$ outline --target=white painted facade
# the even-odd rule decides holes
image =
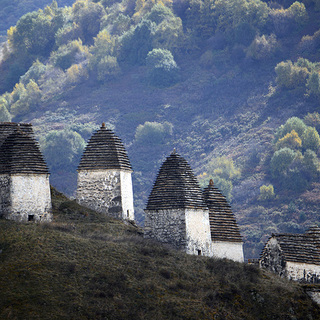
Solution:
[[[217,258],[224,258],[239,262],[244,262],[243,246],[243,242],[235,242],[217,241],[213,241],[212,245],[213,251],[213,256]]]
[[[101,169],[97,170],[78,170],[78,178],[76,198],[78,203],[91,209],[104,214],[107,214],[116,218],[130,220],[134,220],[133,195],[131,173],[131,171],[124,171],[117,169]]]
[[[316,278],[320,281],[320,267],[319,265],[303,263],[287,261],[286,264],[286,275],[288,279],[297,281],[302,280],[309,282],[313,282],[309,280]]]
[[[123,219],[134,220],[134,216],[133,195],[133,190],[131,172],[129,171],[120,171],[120,182],[121,190],[120,188],[121,194],[122,205],[123,211]]]
[[[52,220],[51,205],[51,197],[49,179],[49,174],[13,174],[11,175],[1,175],[0,179],[1,191],[1,200],[0,205],[1,215],[8,219],[23,222],[31,221],[40,222],[49,222]],[[2,196],[4,192],[8,192],[6,196]]]
[[[186,252],[189,254],[199,255],[212,256],[211,235],[210,231],[209,216],[209,211],[201,209],[185,209],[185,223],[187,244],[186,248]]]

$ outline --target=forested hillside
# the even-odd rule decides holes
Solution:
[[[198,177],[201,185],[205,186],[211,178],[230,200],[244,236],[246,258],[257,257],[263,244],[272,232],[301,232],[312,223],[318,222],[320,194],[319,174],[320,118],[319,112],[320,92],[320,4],[319,0],[265,2],[258,0],[199,0],[159,1],[155,0],[91,1],[78,0],[69,7],[59,7],[56,1],[43,9],[25,14],[7,33],[7,42],[3,49],[0,67],[0,120],[32,122],[51,171],[51,183],[70,196],[75,192],[76,168],[86,141],[104,120],[125,143],[134,169],[134,189],[137,220],[142,223],[145,203],[160,164],[174,147],[191,165]]]

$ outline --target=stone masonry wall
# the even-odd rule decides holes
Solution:
[[[219,258],[226,258],[235,261],[240,262],[244,262],[243,248],[243,244],[240,242],[231,242],[215,241],[212,243],[213,249],[213,256]]]
[[[133,200],[131,206],[127,205],[124,209],[122,203],[121,184],[122,180],[127,181],[128,177],[125,175],[120,174],[120,170],[107,170],[80,170],[78,173],[77,197],[77,202],[82,205],[104,214],[107,214],[118,219],[127,218],[127,210],[129,210],[129,216],[133,217]],[[124,194],[127,202],[130,197],[128,194]],[[131,189],[132,191],[132,184]]]
[[[52,220],[51,205],[51,197],[49,179],[49,174],[28,174],[20,175],[16,174],[11,176],[11,186],[10,190],[11,198],[11,206],[7,214],[6,218],[9,219],[22,222],[32,221],[41,222],[48,222]]]
[[[165,209],[163,210],[145,210],[145,217],[144,234],[145,238],[149,238],[154,239],[161,242],[170,244],[174,246],[179,249],[186,250],[186,236],[185,213],[185,209]]]
[[[186,234],[187,244],[186,252],[189,254],[211,256],[213,255],[211,243],[211,237],[209,219],[209,214],[208,210],[198,209],[186,209],[185,212]]]
[[[275,238],[270,238],[266,245],[262,255],[260,259],[260,267],[264,268],[273,272],[279,275],[280,276],[284,276],[285,274],[286,263],[282,254],[280,246]]]
[[[10,184],[11,180],[9,175],[3,174],[1,175],[0,176],[0,217],[5,216],[8,214],[8,211],[11,205],[10,190]]]

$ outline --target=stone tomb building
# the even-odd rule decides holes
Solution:
[[[259,262],[260,267],[271,271],[282,277],[286,277],[289,279],[303,282],[314,283],[320,283],[320,227],[312,227],[304,234],[273,234],[268,240],[261,254]]]
[[[209,218],[211,235],[213,254],[213,256],[221,258],[228,258],[237,261],[242,262],[244,261],[243,248],[243,243],[239,228],[234,215],[229,204],[218,188],[214,186],[213,180],[210,180],[209,185],[204,190],[204,196],[205,202],[209,210]]]
[[[130,220],[134,220],[133,194],[131,173],[132,169],[128,156],[122,142],[111,130],[107,129],[103,122],[102,126],[90,139],[78,167],[78,177],[76,197],[78,203],[96,211],[119,219]]]
[[[34,138],[31,124],[4,123],[0,123],[0,217],[22,222],[32,221],[41,222],[47,222],[52,220],[51,207],[51,199],[48,168],[41,153],[37,142]]]
[[[209,185],[203,193],[187,161],[174,151],[165,161],[161,166],[149,198],[145,212],[145,238],[151,238],[166,243],[172,244],[177,248],[185,251],[190,254],[232,259],[233,260],[243,262],[243,258],[242,239],[234,216],[226,200],[217,188],[213,187],[213,182]]]

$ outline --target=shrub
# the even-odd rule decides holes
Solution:
[[[278,83],[279,87],[290,88],[288,89],[296,88],[300,86],[305,86],[307,77],[309,72],[308,72],[307,68],[298,66],[293,64],[292,61],[288,60],[289,61],[279,63],[275,68],[275,71],[277,75],[276,82]]]
[[[179,51],[182,47],[184,43],[184,36],[182,22],[180,18],[173,17],[164,20],[156,27],[153,42],[153,46],[157,48],[161,48],[175,51]]]
[[[276,36],[273,34],[269,36],[261,35],[263,36],[256,36],[254,40],[252,42],[247,52],[247,56],[254,59],[255,60],[261,60],[269,58],[273,55],[277,47],[277,43]]]
[[[301,139],[295,130],[290,131],[292,132],[286,134],[283,138],[279,139],[276,144],[276,149],[278,149],[278,150],[286,147],[292,149],[297,149],[301,148],[302,144],[302,140]]]
[[[305,150],[308,149],[312,150],[316,152],[319,150],[320,144],[320,138],[318,133],[316,129],[311,127],[307,127],[307,128],[302,136],[302,145]]]
[[[58,50],[52,53],[50,59],[51,63],[55,66],[65,70],[71,67],[71,65],[75,63],[79,63],[85,60],[88,56],[88,51],[87,47],[82,45],[82,41],[79,39],[80,40],[75,40],[69,43],[58,48]]]
[[[85,68],[83,68],[81,64],[74,64],[66,71],[67,75],[67,81],[72,84],[81,82],[81,81],[85,80],[88,76],[88,74]]]
[[[214,15],[217,22],[217,28],[221,30],[226,31],[234,29],[241,24],[246,23],[255,28],[262,28],[266,22],[268,17],[269,9],[265,2],[260,1],[248,0],[216,0],[213,5]]]
[[[115,56],[115,39],[109,35],[107,31],[103,29],[97,36],[94,40],[94,46],[92,46],[90,50],[92,54],[90,58],[89,63],[90,68],[95,74],[98,80],[103,80],[111,76],[117,75],[120,70],[117,60]]]
[[[286,174],[286,171],[289,167],[295,158],[296,156],[296,152],[288,148],[284,148],[275,152],[271,159],[270,165],[271,169],[272,175],[275,178],[279,178],[279,176],[282,176]]]
[[[125,62],[131,65],[144,65],[146,61],[147,54],[154,48],[152,44],[155,31],[156,24],[148,20],[143,20],[142,22],[119,38],[120,46],[120,53],[119,57],[120,61]]]
[[[148,72],[148,77],[149,81],[152,85],[161,86],[168,86],[173,84],[178,81],[178,71],[179,69],[173,57],[173,56],[169,50],[161,49],[154,49],[149,52],[146,59],[146,63]]]
[[[259,200],[265,201],[268,200],[272,200],[275,196],[274,192],[274,188],[273,185],[269,184],[271,185],[262,185],[260,188],[260,193]]]
[[[91,1],[81,0],[77,0],[72,7],[72,11],[75,23],[80,26],[82,36],[82,40],[86,43],[90,42],[94,36],[96,36],[100,30],[101,21],[104,15],[105,15],[105,11],[103,7],[100,3],[96,3]]]
[[[75,169],[79,162],[85,145],[85,141],[78,133],[71,130],[66,129],[61,131],[50,131],[44,138],[40,140],[40,145],[49,166],[53,170],[65,169],[68,168]]]
[[[300,29],[305,25],[308,20],[308,15],[304,4],[298,2],[294,2],[289,8],[285,10],[281,8],[279,9],[271,9],[269,16],[269,20],[272,25],[272,30],[274,30],[277,36],[282,37],[286,36],[293,31],[296,31]]]
[[[112,22],[112,31],[111,33],[115,35],[121,35],[127,31],[129,30],[131,22],[131,18],[127,15],[121,13],[116,15],[116,19]]]
[[[32,80],[38,83],[41,77],[46,71],[46,66],[38,60],[36,60],[29,69],[24,75],[20,77],[20,82],[25,85],[31,80]]]
[[[306,125],[316,128],[317,132],[318,131],[320,130],[320,114],[317,112],[312,112],[314,113],[309,113],[305,116],[303,120]]]
[[[306,86],[310,94],[317,96],[319,96],[320,94],[320,76],[318,72],[313,72],[309,75]]]
[[[311,181],[317,179],[319,175],[320,167],[319,159],[314,151],[308,149],[304,154],[304,156],[303,163],[305,172],[310,182]]]
[[[162,123],[154,122],[150,122],[146,121],[142,126],[141,124],[137,127],[135,135],[135,139],[137,143],[142,144],[160,144],[164,143],[167,138],[172,135],[173,126],[171,123],[167,122]]]
[[[52,10],[48,11],[40,10],[28,13],[21,17],[15,27],[11,27],[8,31],[8,40],[11,48],[18,54],[22,56],[26,56],[29,54],[45,56],[48,56],[55,43],[54,36],[57,30],[63,25],[64,20],[60,9],[52,7]]]
[[[59,47],[68,43],[74,40],[81,38],[82,34],[80,26],[74,22],[72,24],[68,24],[64,26],[58,30],[55,36],[55,41],[57,46]]]
[[[287,9],[289,13],[293,18],[296,24],[297,28],[301,28],[302,27],[307,23],[308,19],[308,14],[307,12],[304,4],[297,1],[296,1]]]
[[[162,4],[157,4],[151,9],[150,13],[145,16],[145,19],[149,20],[156,23],[156,24],[160,24],[163,20],[174,17],[174,15],[170,9]]]
[[[11,115],[7,109],[4,103],[3,104],[1,100],[0,103],[0,121],[3,122],[10,122],[12,120],[12,116]]]
[[[307,128],[307,126],[300,118],[296,117],[292,117],[288,119],[285,124],[280,126],[277,130],[275,136],[275,141],[277,141],[283,137],[288,133],[292,132],[293,129],[296,132],[300,138],[303,134]]]

